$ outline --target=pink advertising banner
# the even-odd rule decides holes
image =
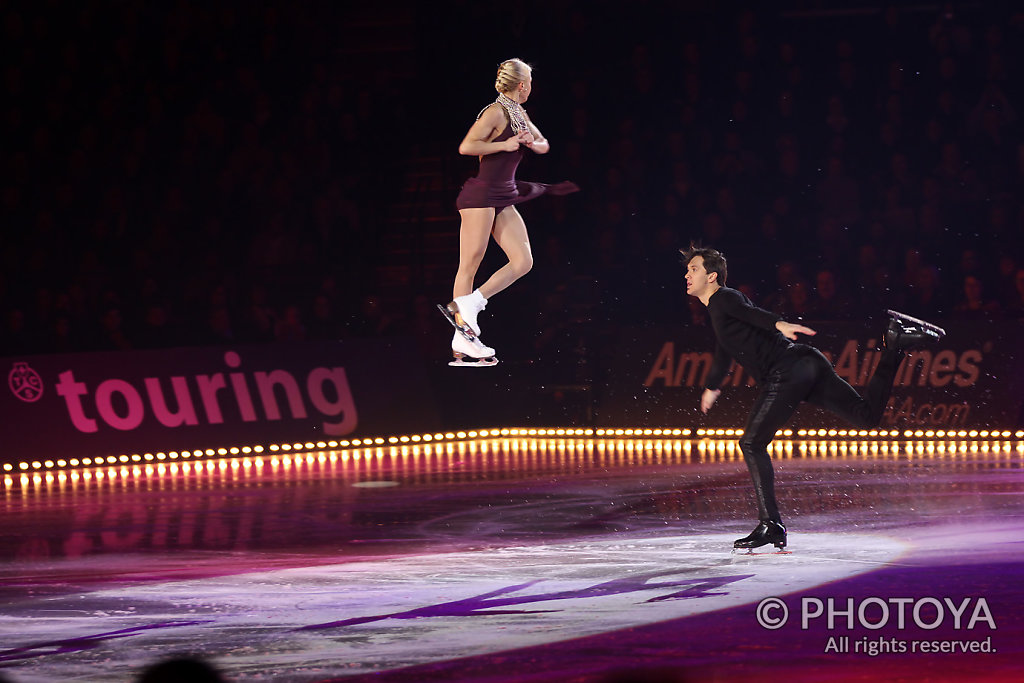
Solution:
[[[176,348],[166,350],[26,356],[1,359],[8,386],[0,395],[0,462],[80,457],[287,442],[327,441],[362,435],[388,435],[405,430],[430,430],[438,427],[429,386],[415,344],[405,339],[390,339],[237,347]]]

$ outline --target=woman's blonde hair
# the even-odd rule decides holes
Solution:
[[[532,67],[518,58],[514,58],[502,62],[499,66],[495,83],[496,90],[500,93],[506,94],[511,92],[517,87],[520,82],[523,82],[530,78],[532,71]]]

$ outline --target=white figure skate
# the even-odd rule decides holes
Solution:
[[[486,346],[476,337],[471,340],[464,337],[461,331],[454,333],[451,346],[454,359],[448,363],[453,367],[489,367],[497,364],[494,349]]]
[[[445,307],[438,303],[438,308],[454,327],[460,331],[466,339],[471,341],[480,336],[481,329],[477,320],[478,315],[486,306],[487,301],[478,290],[474,290],[471,294],[457,297]]]

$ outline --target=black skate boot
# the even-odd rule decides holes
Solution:
[[[886,311],[891,318],[883,338],[883,345],[886,349],[894,351],[906,351],[924,348],[941,340],[945,335],[945,330],[931,323],[891,310]]]
[[[785,548],[787,543],[787,532],[785,526],[780,522],[769,520],[761,520],[757,527],[747,536],[734,542],[734,549],[751,549],[770,544],[781,550]]]

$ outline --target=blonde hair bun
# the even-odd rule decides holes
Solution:
[[[530,78],[532,71],[532,67],[523,61],[517,58],[513,58],[502,62],[499,66],[495,83],[496,90],[500,93],[506,94],[511,92],[517,87],[520,82],[523,82]]]

